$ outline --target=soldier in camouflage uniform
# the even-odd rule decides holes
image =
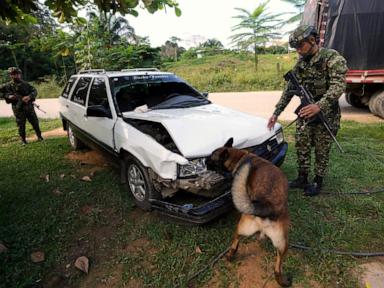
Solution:
[[[36,133],[38,140],[43,140],[39,126],[39,122],[36,114],[34,108],[33,103],[37,95],[37,91],[33,86],[26,82],[21,79],[21,70],[16,67],[11,67],[7,70],[12,80],[1,87],[5,99],[7,103],[11,103],[13,112],[16,118],[16,122],[18,127],[20,137],[23,144],[27,144],[26,138],[26,134],[25,130],[26,120],[28,120],[31,124]]]
[[[301,25],[290,35],[289,42],[291,47],[296,49],[300,57],[293,70],[297,77],[300,83],[310,91],[314,98],[314,104],[310,104],[304,107],[299,107],[295,138],[296,142],[298,170],[298,178],[290,182],[290,188],[300,188],[304,189],[304,195],[309,196],[314,196],[319,194],[321,190],[323,181],[329,161],[329,154],[332,142],[332,138],[322,123],[318,121],[307,121],[322,111],[329,124],[335,136],[340,126],[340,122],[341,114],[338,100],[346,88],[345,79],[345,75],[347,70],[346,61],[337,51],[331,49],[319,48],[318,44],[319,40],[317,32],[313,26]],[[276,122],[279,115],[289,103],[296,91],[293,91],[290,82],[288,82],[279,101],[276,106],[273,114],[270,118],[268,124],[268,128],[272,128]],[[315,156],[314,179],[312,183],[307,182],[311,163],[311,148],[314,147]]]

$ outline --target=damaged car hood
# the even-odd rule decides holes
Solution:
[[[275,131],[270,131],[267,127],[267,120],[263,118],[253,116],[214,104],[207,105],[190,108],[167,109],[157,110],[150,110],[143,112],[127,112],[123,113],[123,118],[133,119],[137,119],[161,123],[166,128],[182,155],[187,158],[194,158],[208,156],[216,149],[222,146],[230,137],[234,137],[234,146],[238,148],[244,148],[254,146],[260,144],[272,136],[280,127],[279,123],[275,125]]]

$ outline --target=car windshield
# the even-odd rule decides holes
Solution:
[[[186,108],[210,104],[211,102],[196,90],[183,81],[179,78],[172,74],[158,74],[156,75],[150,75],[128,76],[114,77],[112,80],[113,90],[120,112],[132,111],[137,107],[144,105],[147,105],[151,109]]]
[[[201,97],[196,97],[188,95],[171,94],[168,99],[167,99],[161,103],[152,107],[152,109],[161,109],[182,108],[186,108],[200,106],[210,104],[210,101],[205,98]]]

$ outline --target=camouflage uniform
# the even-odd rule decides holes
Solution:
[[[310,91],[314,97],[314,101],[321,109],[335,135],[340,127],[340,121],[341,115],[338,100],[346,88],[345,79],[345,75],[347,70],[346,61],[336,50],[321,48],[308,62],[303,59],[299,59],[293,70],[297,76],[300,83]],[[299,118],[296,124],[296,136],[295,134],[299,173],[308,174],[310,169],[311,155],[311,147],[315,147],[315,175],[325,177],[329,159],[329,153],[331,146],[333,140],[322,123],[309,123],[303,119]],[[288,82],[282,96],[276,106],[274,113],[277,117],[289,103],[293,96],[290,92],[291,88]]]
[[[10,81],[1,87],[4,97],[7,102],[12,104],[12,109],[15,117],[19,132],[19,134],[23,142],[25,142],[26,135],[25,128],[27,119],[30,123],[35,131],[38,138],[42,139],[41,135],[41,131],[39,127],[39,121],[35,112],[33,104],[37,95],[36,89],[31,85],[25,81],[21,80],[18,82]],[[24,96],[30,96],[31,100],[27,103],[25,103],[20,99]],[[14,100],[7,99],[11,95],[18,95],[18,99]]]

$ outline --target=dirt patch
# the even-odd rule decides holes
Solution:
[[[358,277],[360,280],[359,282],[360,286],[358,287],[364,287],[379,288],[383,287],[384,279],[384,257],[378,257],[377,259],[378,261],[366,263],[359,265],[357,275],[358,273]]]
[[[263,260],[266,254],[266,253],[259,245],[258,241],[254,241],[247,243],[241,243],[235,258],[232,263],[225,260],[228,268],[234,273],[235,281],[231,281],[230,287],[249,288],[276,288],[280,287],[274,280],[273,275],[273,266],[269,267],[269,272],[264,267]],[[215,273],[215,276],[203,287],[221,287],[218,273]]]
[[[230,277],[231,281],[228,287],[235,288],[235,287],[244,288],[280,288],[280,287],[275,280],[274,275],[274,265],[275,257],[270,263],[266,263],[265,258],[268,256],[262,245],[256,240],[245,243],[240,243],[239,249],[233,262],[229,262],[225,260],[227,267],[234,275]],[[216,271],[214,276],[208,283],[203,286],[204,288],[219,287],[223,287],[220,278],[221,274]],[[323,288],[323,286],[312,280],[308,281],[309,286],[295,285],[294,278],[292,287],[301,288],[305,287],[318,288]]]
[[[67,132],[62,129],[64,128],[58,128],[56,129],[44,132],[42,132],[43,139],[44,138],[48,138],[63,137],[67,135]],[[28,141],[35,140],[37,139],[35,135],[34,136],[28,137],[27,138]]]
[[[107,168],[112,165],[112,161],[106,157],[101,153],[95,150],[91,150],[87,151],[73,151],[69,153],[64,157],[72,161],[76,161],[80,162],[81,168],[77,172],[83,176],[86,175],[92,177],[96,172]]]

